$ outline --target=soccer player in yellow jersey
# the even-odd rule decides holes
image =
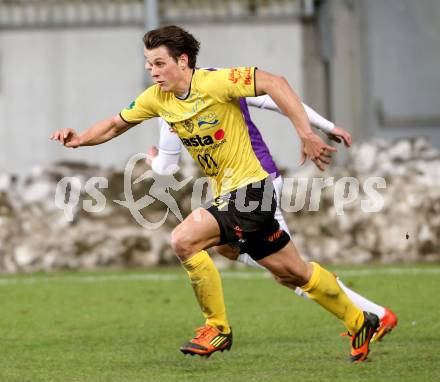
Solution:
[[[361,362],[367,358],[370,340],[379,324],[378,316],[362,311],[353,304],[338,284],[334,275],[316,263],[305,262],[299,255],[288,235],[280,227],[274,216],[276,205],[271,178],[261,166],[252,149],[247,128],[240,110],[238,98],[269,94],[278,106],[292,122],[302,142],[302,160],[311,159],[322,171],[330,161],[330,154],[337,149],[325,144],[311,129],[305,112],[299,98],[284,78],[251,67],[227,69],[215,71],[195,70],[199,42],[188,32],[177,26],[166,26],[148,32],[144,37],[146,67],[155,83],[141,94],[131,106],[117,115],[97,123],[80,134],[72,129],[57,130],[50,138],[60,141],[66,148],[101,144],[121,134],[142,121],[159,116],[173,126],[183,143],[204,172],[213,180],[216,197],[212,202],[194,211],[173,230],[171,240],[173,248],[188,274],[202,312],[206,319],[205,325],[197,330],[197,335],[181,347],[181,352],[208,356],[216,351],[230,349],[232,342],[232,332],[227,319],[220,276],[206,249],[218,245],[228,244],[249,255],[272,273],[280,283],[294,290],[298,285],[311,298],[342,321],[351,336],[351,362]]]

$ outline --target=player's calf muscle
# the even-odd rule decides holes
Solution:
[[[311,276],[312,269],[309,263],[301,259],[292,243],[291,242],[281,250],[261,260],[260,264],[267,268],[273,273],[277,280],[277,281],[286,286],[291,287],[301,286],[307,283]]]

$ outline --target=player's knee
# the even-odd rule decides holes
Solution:
[[[171,246],[180,260],[183,261],[190,257],[194,252],[192,244],[188,238],[188,234],[186,236],[182,230],[174,229],[171,234]]]

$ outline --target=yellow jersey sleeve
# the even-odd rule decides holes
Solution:
[[[256,67],[237,67],[239,68],[221,69],[209,72],[209,81],[207,81],[207,85],[209,88],[209,94],[215,99],[220,102],[228,102],[235,98],[246,97],[252,97],[256,96],[255,79],[255,75]]]
[[[148,119],[159,116],[158,112],[159,110],[159,106],[157,98],[157,86],[153,85],[147,89],[141,94],[130,105],[130,106],[124,109],[120,113],[120,115],[123,120],[128,123],[136,124]]]

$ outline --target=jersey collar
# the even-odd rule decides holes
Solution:
[[[188,91],[181,96],[179,96],[175,95],[176,98],[180,100],[186,100],[190,94],[191,92],[192,81],[195,71],[195,69],[193,69],[192,72],[190,84]]]

